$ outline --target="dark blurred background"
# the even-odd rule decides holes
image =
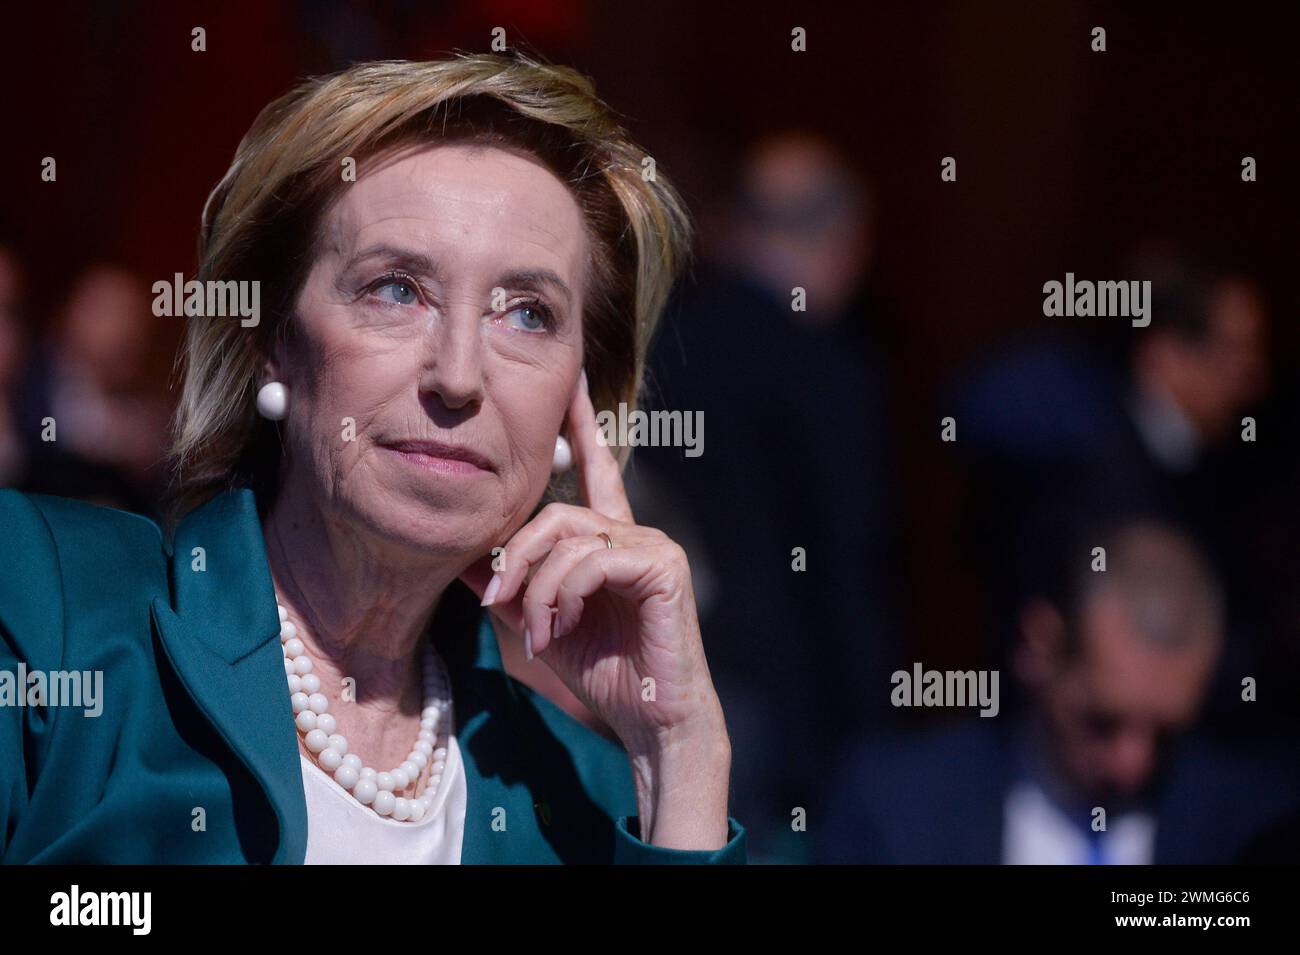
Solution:
[[[547,2],[308,2],[217,3],[39,3],[3,13],[6,78],[0,207],[1,466],[5,483],[149,511],[156,504],[179,321],[150,315],[150,284],[193,269],[201,206],[257,112],[298,77],[373,58],[422,58],[489,49],[492,35],[585,72],[687,199],[700,227],[699,261],[671,311],[652,363],[651,403],[705,411],[705,455],[646,448],[628,470],[643,519],[679,536],[692,552],[711,662],[734,730],[737,806],[760,862],[816,858],[817,811],[804,833],[790,826],[791,812],[840,798],[842,818],[856,813],[840,780],[862,740],[962,719],[950,710],[897,710],[888,704],[892,669],[1001,667],[1008,718],[1022,704],[1011,669],[1027,600],[1060,592],[1080,531],[1142,516],[1185,531],[1208,560],[1229,604],[1217,674],[1200,695],[1203,731],[1226,746],[1294,769],[1300,646],[1297,424],[1297,177],[1288,165],[1300,152],[1294,46],[1300,19],[1291,6],[1003,3],[750,4]],[[1091,280],[1159,277],[1157,314],[1147,330],[1116,318],[1044,318],[1042,284],[1070,273]],[[46,414],[60,422],[57,454],[38,438]],[[1133,396],[1164,387],[1155,411],[1134,413]],[[788,288],[808,287],[808,313],[791,315]],[[1239,701],[1242,675],[1260,678],[1259,703]],[[808,571],[791,571],[793,547],[807,548]],[[794,26],[807,29],[807,52],[790,51]],[[955,157],[957,181],[940,181],[940,160]],[[40,181],[45,156],[57,158],[57,182]],[[1257,440],[1241,441],[1241,417],[1256,418]],[[206,28],[206,53],[190,50],[193,27]],[[1242,182],[1244,156],[1257,159],[1258,181]],[[957,441],[940,440],[943,417],[956,418]],[[1106,52],[1090,49],[1096,26],[1106,28]],[[1249,832],[1223,853],[1247,852]],[[1250,799],[1243,787],[1220,806]]]

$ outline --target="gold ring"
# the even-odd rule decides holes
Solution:
[[[615,545],[611,538],[607,533],[603,532],[598,532],[598,536],[602,537],[605,541],[608,549],[613,549]]]

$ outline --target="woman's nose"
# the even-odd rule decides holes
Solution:
[[[422,395],[436,396],[448,409],[456,410],[478,403],[483,397],[483,360],[479,309],[462,307],[434,323],[424,339],[419,386]]]

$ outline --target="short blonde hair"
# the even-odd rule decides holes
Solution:
[[[407,147],[457,142],[519,150],[541,161],[568,185],[582,212],[591,241],[584,314],[584,361],[596,409],[637,405],[648,346],[674,284],[689,263],[693,228],[686,206],[664,175],[643,176],[646,153],[631,141],[612,110],[597,98],[592,82],[570,68],[543,63],[531,55],[459,54],[435,62],[382,61],[360,64],[330,76],[310,79],[264,108],[240,144],[230,168],[212,192],[203,210],[197,278],[201,281],[260,280],[263,316],[256,328],[243,328],[238,318],[190,316],[180,359],[182,384],[169,455],[173,478],[168,510],[173,520],[229,486],[251,486],[268,500],[280,463],[280,443],[274,425],[256,415],[255,396],[258,373],[278,337],[290,335],[293,306],[313,263],[322,218],[347,187],[342,175],[345,156],[361,164]],[[622,465],[629,449],[615,448]]]

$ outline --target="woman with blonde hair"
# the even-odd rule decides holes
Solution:
[[[533,863],[537,862],[744,862],[744,829],[727,814],[730,743],[701,645],[688,564],[679,545],[634,521],[620,476],[627,450],[601,443],[594,409],[635,405],[649,338],[690,250],[690,218],[665,176],[643,177],[643,156],[580,74],[522,56],[458,55],[438,62],[373,62],[305,83],[261,112],[204,209],[195,300],[186,306],[183,381],[174,427],[170,533],[137,516],[60,499],[0,491],[0,517],[9,540],[0,561],[0,669],[26,674],[18,690],[28,704],[0,708],[0,856],[6,862]],[[201,290],[255,290],[258,315],[215,314]]]

